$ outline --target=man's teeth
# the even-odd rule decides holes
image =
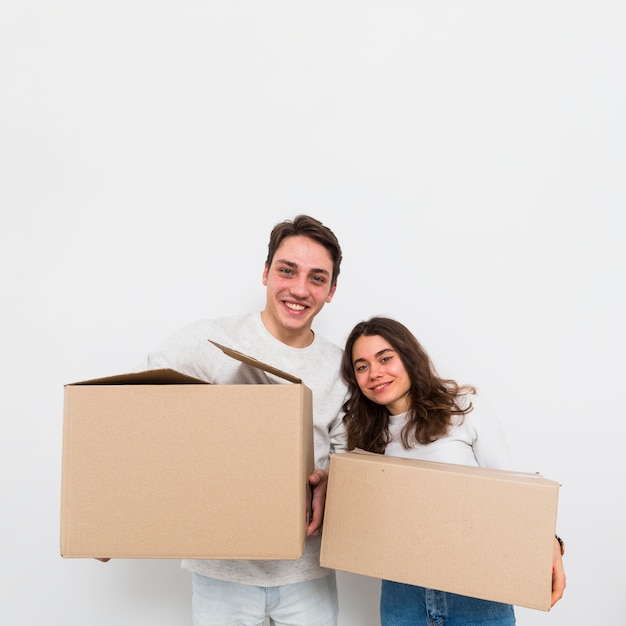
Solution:
[[[295,311],[301,311],[305,309],[305,306],[297,304],[287,303],[285,303],[287,307]]]

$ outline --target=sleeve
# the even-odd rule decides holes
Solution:
[[[330,449],[330,454],[348,452],[348,444],[347,433],[344,422],[344,414],[342,410],[333,422],[329,425]]]
[[[208,382],[213,383],[219,378],[219,369],[223,360],[220,352],[216,347],[211,345],[207,338],[209,334],[205,323],[192,323],[169,336],[161,346],[148,354],[143,364],[143,369],[150,369],[169,368]]]
[[[470,420],[473,426],[474,434],[473,448],[475,457],[480,467],[509,470],[513,470],[514,466],[509,447],[504,430],[493,407],[481,397],[472,396],[473,410],[466,415],[466,419]]]

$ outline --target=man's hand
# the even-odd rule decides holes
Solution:
[[[562,598],[566,585],[566,576],[564,570],[560,544],[555,537],[554,544],[553,566],[552,581],[552,593],[551,606],[553,606]]]
[[[327,470],[315,469],[313,473],[309,476],[309,480],[312,490],[311,517],[307,529],[307,536],[316,535],[320,535],[323,522],[328,476]]]

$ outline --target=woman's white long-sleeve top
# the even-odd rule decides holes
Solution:
[[[459,397],[459,402],[463,408],[471,401],[473,409],[465,415],[452,415],[452,424],[447,435],[429,444],[421,444],[413,442],[409,449],[405,448],[401,440],[401,431],[406,423],[407,413],[389,417],[389,428],[391,439],[385,450],[385,455],[448,463],[508,470],[514,470],[508,444],[502,427],[492,407],[483,399],[476,394],[471,394]]]

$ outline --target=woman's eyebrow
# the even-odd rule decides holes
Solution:
[[[382,355],[387,352],[393,352],[395,351],[391,348],[384,348],[375,354],[376,357],[378,357]]]
[[[384,354],[388,352],[393,352],[395,351],[391,348],[385,348],[374,354],[374,356],[377,358]],[[366,358],[360,357],[353,361],[353,365],[359,362],[367,362]]]

